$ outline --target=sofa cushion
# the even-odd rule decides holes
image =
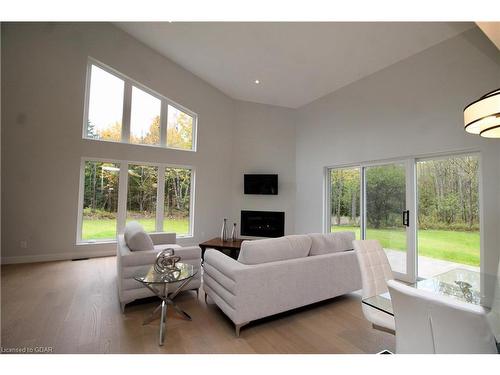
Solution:
[[[133,221],[126,224],[124,235],[125,241],[128,248],[132,251],[142,251],[153,250],[154,246],[152,240],[148,234],[144,230],[142,226],[136,221]]]
[[[315,233],[307,235],[312,239],[311,249],[309,254],[310,256],[317,255],[327,254],[337,252],[341,252],[353,249],[352,241],[355,240],[355,233],[346,231],[347,232],[340,232],[324,234],[320,233]]]
[[[251,241],[244,241],[242,244],[238,259],[238,262],[248,265],[258,264],[305,257],[309,254],[311,245],[311,239],[306,235],[291,235],[283,237]]]

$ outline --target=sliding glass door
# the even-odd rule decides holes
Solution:
[[[452,156],[418,160],[416,164],[417,179],[418,213],[418,230],[417,234],[418,244],[418,276],[422,278],[428,278],[456,268],[464,268],[479,271],[480,261],[479,196],[479,157],[474,154]]]
[[[376,165],[363,166],[364,178],[364,190],[365,194],[363,227],[364,239],[375,239],[380,242],[386,253],[393,271],[401,280],[414,281],[414,243],[412,235],[413,225],[412,215],[414,215],[413,205],[412,172],[411,163],[407,161],[399,161],[391,163]]]
[[[355,166],[328,169],[328,193],[327,230],[332,232],[345,230],[354,231],[357,239],[374,239],[379,241],[384,248],[396,278],[413,283],[417,278],[429,278],[456,268],[465,268],[479,271],[480,263],[480,230],[479,157],[476,153],[440,157],[398,160],[389,162],[362,163]]]
[[[365,239],[375,239],[379,241],[385,250],[393,271],[401,275],[407,275],[408,232],[410,211],[407,207],[407,196],[406,165],[398,162],[384,165],[370,166],[364,168],[365,194]]]
[[[393,270],[398,278],[410,282],[415,279],[415,270],[414,231],[414,194],[413,159],[380,164],[369,164],[351,167],[328,169],[328,176],[329,207],[327,221],[327,231],[333,232],[340,231],[353,231],[358,239],[374,239],[379,241],[385,250]]]

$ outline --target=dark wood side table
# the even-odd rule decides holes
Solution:
[[[202,261],[204,258],[205,249],[210,248],[215,249],[220,251],[225,250],[230,250],[230,257],[237,260],[241,246],[241,245],[244,240],[240,239],[234,240],[228,240],[224,241],[219,238],[214,238],[199,244],[202,251]]]

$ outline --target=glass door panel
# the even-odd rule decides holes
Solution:
[[[360,185],[361,175],[361,171],[360,167],[352,167],[348,168],[337,168],[329,170],[330,214],[330,224],[328,230],[332,232],[351,231],[355,233],[355,239],[361,239],[360,232],[361,227],[360,218],[361,214],[360,209],[360,202],[361,190]]]
[[[479,159],[477,155],[472,154],[421,160],[417,161],[418,221],[418,276],[422,278],[429,278],[456,268],[468,269],[479,272],[480,260],[479,185]]]
[[[365,239],[375,239],[379,241],[384,249],[394,272],[404,275],[408,274],[407,264],[408,246],[407,228],[409,227],[409,212],[406,205],[407,200],[406,163],[393,163],[374,166],[368,166],[364,168],[365,186]]]

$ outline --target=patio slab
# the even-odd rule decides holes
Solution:
[[[479,267],[471,266],[453,262],[422,256],[418,256],[418,277],[429,278],[456,268],[463,268],[479,272]],[[406,253],[402,251],[398,251],[390,249],[385,249],[387,255],[392,268],[395,271],[401,272],[405,271],[406,265]]]

